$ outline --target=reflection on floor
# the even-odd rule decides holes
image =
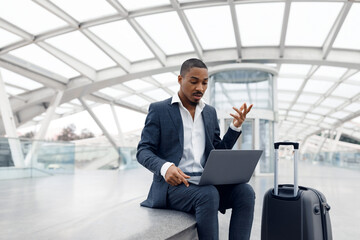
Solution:
[[[70,222],[76,223],[77,219],[94,217],[112,207],[129,201],[133,199],[144,198],[149,188],[152,177],[150,172],[141,168],[121,172],[113,171],[87,171],[77,172],[72,176],[57,176],[32,179],[4,180],[0,182],[0,235],[2,239],[38,239],[39,233],[46,231],[48,239],[57,239],[56,231]],[[359,224],[360,210],[357,206],[360,201],[360,171],[323,166],[306,163],[299,163],[299,184],[315,188],[323,192],[332,208],[330,212],[334,239],[346,240],[360,239],[360,231]],[[261,216],[263,195],[273,184],[273,176],[258,176],[253,178],[250,183],[254,188],[257,195],[254,221],[251,239],[260,240]],[[282,163],[280,169],[280,183],[292,183],[292,168],[290,163]],[[227,230],[231,212],[229,210],[225,215],[219,214],[220,226],[220,239],[227,239]]]

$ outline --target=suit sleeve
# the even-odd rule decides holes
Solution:
[[[149,111],[145,121],[145,125],[141,135],[141,139],[138,145],[137,152],[137,159],[139,163],[148,169],[155,174],[161,176],[161,168],[166,161],[163,159],[157,156],[160,140],[160,134],[161,132],[159,116],[155,106],[152,103],[149,108]]]
[[[219,127],[217,115],[215,109],[214,111],[214,119],[215,127],[214,136],[213,145],[215,149],[232,149],[241,133],[241,131],[239,132],[233,130],[229,127],[226,133],[223,138],[222,140],[220,137],[220,129]]]

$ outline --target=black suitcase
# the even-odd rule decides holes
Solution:
[[[299,144],[292,142],[279,142],[274,144],[275,150],[274,188],[267,191],[264,197],[263,206],[261,232],[261,240],[332,240],[332,233],[329,213],[330,207],[327,203],[324,195],[315,189],[299,186],[297,180],[297,174],[298,150]],[[278,150],[280,145],[293,145],[295,158],[294,163],[294,184],[278,185]]]

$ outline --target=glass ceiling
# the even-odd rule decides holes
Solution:
[[[178,91],[177,77],[180,65],[186,59],[192,57],[202,58],[210,66],[239,62],[266,64],[278,70],[277,93],[279,113],[278,132],[279,139],[303,140],[321,130],[336,129],[342,126],[345,133],[360,140],[360,30],[360,1],[306,1],[276,1],[260,0],[255,2],[236,0],[232,1],[214,0],[210,1],[188,0],[91,0],[35,0],[0,0],[0,72],[16,114],[51,101],[55,90],[61,89],[72,96],[55,111],[60,116],[66,116],[79,111],[82,107],[77,98],[82,96],[92,107],[107,103],[117,104],[137,112],[146,113],[148,105],[152,102],[168,98]],[[20,126],[31,121],[35,124],[44,117],[38,115],[21,119]],[[224,88],[232,98],[237,97],[231,89]]]

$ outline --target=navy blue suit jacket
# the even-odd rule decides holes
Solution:
[[[165,162],[173,162],[177,167],[181,159],[183,152],[183,144],[184,138],[183,125],[178,103],[171,104],[172,97],[163,101],[154,103],[150,105],[144,128],[142,132],[141,139],[138,145],[137,154],[137,159],[139,163],[154,173],[153,180],[147,200],[141,203],[142,206],[157,208],[166,208],[167,189],[169,185],[164,179],[161,174],[161,168]],[[205,129],[205,155],[206,159],[212,149],[231,149],[240,135],[240,133],[229,128],[221,141],[216,109],[206,104],[202,112]]]

